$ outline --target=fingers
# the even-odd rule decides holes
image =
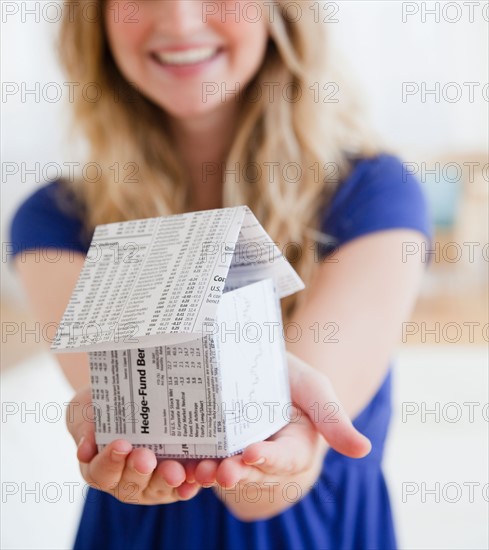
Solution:
[[[118,440],[109,445],[88,464],[81,464],[82,472],[86,480],[92,485],[99,489],[109,492],[121,501],[136,504],[160,504],[193,498],[201,488],[197,483],[189,484],[185,482],[186,473],[183,465],[173,460],[165,460],[157,464],[157,460],[153,452],[145,448],[137,448],[132,451],[129,443],[123,440]]]
[[[294,421],[288,424],[278,432],[265,441],[254,443],[245,448],[242,455],[242,459],[244,463],[255,467],[265,474],[282,475],[286,474],[299,473],[310,467],[312,458],[317,454],[318,443],[322,441],[315,426],[301,410],[293,406],[293,415]]]
[[[225,459],[220,463],[215,476],[217,483],[224,489],[231,489],[242,480],[253,481],[251,476],[253,473],[253,468],[245,464],[242,460],[242,454],[238,455],[235,455]]]
[[[178,500],[188,500],[196,496],[199,491],[200,491],[201,487],[198,483],[189,484],[186,480],[184,483],[175,489],[174,488],[174,493],[178,494]]]
[[[163,503],[172,502],[176,500],[185,500],[194,496],[200,488],[197,484],[189,485],[185,480],[186,473],[184,466],[175,460],[162,460],[149,477],[147,485],[143,490],[143,498],[151,502],[159,502]],[[181,494],[177,493],[175,489],[184,487]],[[190,492],[185,486],[190,486],[192,490]]]
[[[186,474],[184,466],[176,460],[163,460],[158,467],[157,472],[168,485],[172,487],[178,487],[184,482],[186,478]]]
[[[131,502],[138,503],[140,493],[145,491],[152,477],[152,475],[157,465],[156,455],[148,449],[142,448],[135,448],[128,456],[119,483],[117,498],[124,502]]]
[[[91,405],[91,392],[89,386],[79,391],[74,397],[67,408],[66,413],[66,425],[76,444],[78,449],[77,453],[78,459],[82,462],[88,462],[94,457],[97,452],[94,433],[95,429],[93,419],[93,413]]]
[[[249,477],[251,468],[242,462],[241,455],[235,455],[222,460],[206,459],[200,461],[195,468],[195,478],[197,482],[204,487],[210,487],[216,484],[220,485],[224,489],[228,489],[233,487],[240,481]]]
[[[71,400],[67,408],[65,419],[67,427],[71,434],[74,436],[74,428],[77,424],[80,417],[83,418],[87,417],[80,413],[81,408],[89,408],[92,400],[91,397],[91,390],[90,386],[86,386],[78,391]]]
[[[253,466],[266,474],[279,475],[300,473],[308,467],[311,455],[311,450],[303,445],[298,445],[297,441],[290,437],[282,437],[272,441],[266,441],[252,445],[244,450],[242,457],[244,463]]]
[[[171,498],[171,501],[178,500],[188,500],[194,497],[201,490],[201,485],[195,482],[189,484],[186,480],[186,469],[182,464],[174,460],[163,460],[159,465],[152,478],[148,487],[148,491],[155,489],[160,492],[160,495],[165,494]]]
[[[253,482],[261,480],[263,475],[283,475],[302,472],[310,466],[311,458],[316,455],[319,436],[317,430],[306,414],[295,414],[300,418],[293,423],[288,424],[266,441],[255,443],[245,448],[242,454],[232,456],[224,459],[219,463],[214,460],[203,460],[195,467],[195,479],[205,487],[215,482],[225,489],[231,488],[241,481]],[[296,413],[300,413],[299,409],[294,409]]]
[[[371,443],[366,437],[356,430],[338,399],[328,378],[322,373],[316,370],[289,352],[289,376],[292,400],[306,413],[330,446],[340,453],[353,458],[360,458],[366,456],[371,451]]]
[[[216,473],[219,465],[219,461],[211,459],[204,459],[197,463],[195,467],[194,474],[196,481],[205,487],[209,487],[213,485],[216,481]]]
[[[184,466],[186,474],[186,481],[191,484],[196,482],[195,473],[196,468],[199,463],[199,461],[194,459],[189,459],[185,461]]]
[[[128,442],[120,439],[110,443],[88,463],[80,462],[80,467],[85,480],[89,483],[103,490],[107,491],[116,486],[120,480],[126,464],[126,459],[131,451],[133,446]]]
[[[121,501],[139,504],[155,504],[168,503],[193,498],[199,491],[201,486],[195,482],[192,467],[189,467],[189,476],[194,483],[186,483],[186,471],[183,465],[174,460],[164,460],[158,465],[155,454],[147,448],[139,448],[133,449],[130,443],[121,439],[111,442],[98,454],[95,438],[93,417],[87,412],[91,406],[91,394],[89,386],[78,392],[73,399],[67,412],[67,426],[77,445],[77,457],[80,463],[80,469],[85,480],[94,487],[112,494]]]
[[[95,439],[95,435],[93,431],[89,431],[81,436],[77,442],[77,439],[74,440],[77,444],[77,459],[82,463],[89,463],[94,457],[97,453],[97,447]]]
[[[90,388],[86,387],[79,391],[72,400],[67,410],[66,421],[67,426],[77,445],[77,457],[80,463],[80,469],[86,481],[100,489],[105,490],[115,487],[120,480],[126,464],[126,458],[132,450],[132,444],[122,439],[114,441],[105,447],[102,451],[98,454],[95,438],[93,416],[87,412],[91,405],[91,397]]]

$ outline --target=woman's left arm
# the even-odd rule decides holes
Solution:
[[[219,462],[207,460],[200,462],[190,476],[204,484],[217,480],[216,492],[234,514],[242,520],[256,520],[274,516],[292,505],[291,501],[283,499],[281,488],[287,483],[299,483],[303,497],[319,476],[328,445],[349,456],[360,457],[369,452],[369,445],[352,427],[348,418],[353,418],[368,404],[385,378],[392,353],[401,336],[403,323],[408,320],[419,290],[425,265],[422,255],[404,255],[404,249],[421,250],[426,237],[416,230],[394,229],[369,234],[353,240],[338,249],[337,253],[323,260],[307,290],[307,296],[290,321],[301,327],[301,337],[293,343],[287,343],[287,350],[297,358],[289,362],[292,400],[305,413],[300,422],[289,424],[269,440],[251,445],[242,454]],[[259,501],[247,496],[250,482],[260,484],[263,489]],[[338,398],[337,422],[326,421],[332,411],[330,403],[336,402],[332,387]],[[248,465],[260,457],[266,460],[262,464]]]
[[[350,418],[355,418],[373,397],[386,375],[390,359],[401,338],[404,323],[408,321],[417,298],[426,265],[424,256],[420,253],[409,255],[406,250],[422,250],[427,241],[425,236],[416,230],[395,229],[367,234],[346,244],[320,266],[304,303],[296,313],[293,320],[302,327],[302,337],[298,342],[287,344],[287,349],[327,376],[331,382],[339,399]]]

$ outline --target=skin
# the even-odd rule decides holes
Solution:
[[[192,498],[204,487],[212,486],[216,494],[237,517],[246,522],[275,516],[293,504],[283,498],[281,488],[288,483],[298,483],[304,496],[320,475],[326,451],[331,447],[350,457],[361,458],[370,452],[370,442],[354,429],[349,419],[356,417],[372,398],[387,373],[388,363],[415,301],[424,269],[419,257],[403,263],[401,252],[404,241],[420,245],[425,237],[416,231],[398,229],[377,232],[354,240],[339,249],[334,261],[319,264],[304,303],[290,320],[301,327],[303,336],[295,343],[287,343],[290,385],[293,402],[301,414],[300,422],[292,422],[266,441],[250,445],[241,454],[222,460],[185,461],[165,460],[158,464],[152,450],[134,448],[125,440],[116,440],[98,454],[95,446],[94,425],[80,413],[91,401],[88,386],[88,361],[84,354],[56,355],[65,374],[76,391],[66,425],[78,446],[77,455],[83,477],[92,486],[109,492],[122,501],[144,504],[163,504]],[[223,20],[220,13],[203,21],[201,1],[139,1],[138,24],[107,18],[107,33],[114,56],[125,76],[170,115],[173,135],[178,150],[187,166],[195,210],[221,207],[221,179],[219,174],[202,185],[201,168],[203,162],[223,163],[236,123],[236,105],[234,101],[222,102],[220,97],[202,101],[202,83],[208,81],[225,82],[231,90],[236,82],[246,85],[262,62],[267,36],[266,22],[252,23]],[[65,253],[56,264],[19,255],[14,264],[40,323],[59,322],[83,265],[84,256]],[[182,77],[156,70],[147,58],[152,49],[198,42],[222,45],[224,53],[217,63],[197,75]],[[323,334],[317,343],[310,328],[316,322],[320,327],[333,320],[340,329],[334,345]],[[249,502],[244,491],[250,482],[262,488],[262,498]],[[335,422],[331,422],[321,404],[338,403]],[[314,403],[319,404],[319,417],[314,416]],[[115,0],[107,2],[110,10]]]

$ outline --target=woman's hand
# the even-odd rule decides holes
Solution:
[[[207,459],[199,461],[193,461],[192,467],[187,466],[187,479],[194,479],[200,484],[206,487],[217,485],[224,489],[231,489],[238,483],[266,484],[270,487],[282,483],[292,477],[304,474],[312,468],[317,469],[319,460],[324,456],[326,445],[315,426],[308,416],[293,405],[289,411],[292,421],[265,441],[253,444],[247,447],[242,454],[219,460]]]
[[[247,482],[268,489],[262,503],[255,500],[249,505],[244,495],[239,505],[234,505],[226,499],[233,511],[243,519],[259,519],[273,515],[291,505],[290,501],[280,500],[284,484],[293,482],[299,484],[298,499],[305,495],[314,483],[319,475],[328,444],[337,451],[352,458],[360,458],[368,454],[371,448],[370,441],[356,430],[340,404],[327,377],[288,352],[289,376],[293,406],[290,412],[291,422],[265,441],[251,444],[240,454],[221,460],[211,460],[193,461],[186,465],[187,481],[196,481],[205,487],[216,485],[218,490],[234,488],[237,483],[244,489]],[[270,492],[276,489],[275,498],[271,498]]]
[[[77,456],[83,478],[91,487],[110,493],[122,502],[137,504],[165,504],[193,498],[201,488],[197,483],[187,483],[184,466],[175,460],[163,460],[158,464],[155,454],[151,450],[144,448],[133,448],[130,443],[122,439],[113,441],[97,454],[90,387],[86,387],[78,392],[72,400],[67,410],[67,426],[78,447]]]

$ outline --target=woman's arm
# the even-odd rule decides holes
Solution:
[[[366,446],[344,425],[332,438],[329,434],[336,424],[322,425],[322,403],[317,403],[319,417],[315,419],[313,388],[322,386],[319,381],[325,372],[350,416],[355,416],[372,397],[384,376],[392,350],[399,337],[402,323],[408,316],[418,290],[423,268],[421,261],[402,263],[402,242],[422,242],[422,235],[414,231],[395,230],[362,237],[344,246],[333,259],[320,265],[317,277],[308,290],[308,299],[291,320],[302,327],[302,338],[287,348],[312,366],[305,369],[308,374],[293,383],[293,399],[311,418],[309,423],[304,416],[304,422],[284,428],[274,440],[252,445],[241,455],[250,463],[260,454],[267,458],[262,466],[248,466],[242,461],[236,465],[236,457],[221,462],[209,476],[209,461],[202,461],[195,472],[198,483],[205,477],[215,479],[224,487],[234,486],[239,480],[254,479],[276,480],[272,488],[291,482],[299,483],[305,493],[318,477],[327,446],[319,433],[341,450],[341,439],[349,433],[351,441],[345,446],[355,455],[355,445]],[[83,265],[83,255],[65,252],[56,264],[28,256],[23,262],[20,257],[14,261],[37,318],[42,324],[59,323]],[[235,490],[228,492],[219,487],[219,495],[241,519],[258,519],[276,514],[292,504],[276,496],[272,500],[265,489],[261,501],[251,503]],[[88,362],[85,354],[67,354],[57,356],[67,378],[77,391],[88,383]],[[330,329],[321,329],[326,322],[338,325],[337,343],[331,343]],[[92,441],[82,460],[89,460],[95,452]],[[297,442],[301,436],[304,443],[302,453],[297,453]],[[328,386],[328,379],[324,377],[324,387]],[[281,491],[276,489],[273,495],[281,495]],[[297,436],[289,437],[293,429]],[[312,424],[319,432],[311,431]]]
[[[42,330],[42,334],[48,333],[50,338],[54,337],[55,331],[54,326],[59,324],[79,276],[85,259],[82,254],[64,250],[57,250],[49,253],[37,255],[31,254],[18,254],[14,260],[14,266],[27,295],[33,314],[42,327],[50,330]],[[89,381],[89,369],[87,353],[70,354],[61,354],[55,355],[68,381],[74,389],[78,390],[88,385]],[[56,262],[50,262],[45,258],[57,258]]]
[[[287,343],[287,349],[321,372],[328,376],[340,401],[351,418],[355,418],[374,396],[387,372],[389,361],[401,337],[403,323],[408,321],[417,297],[426,264],[421,261],[421,256],[411,256],[407,260],[403,258],[403,247],[406,242],[420,244],[427,239],[420,232],[404,229],[375,232],[354,240],[340,248],[330,261],[321,265],[304,303],[292,320],[302,326],[302,338],[295,343]]]
[[[417,257],[403,262],[403,243],[420,243],[426,239],[421,233],[412,230],[397,229],[373,233],[356,239],[346,244],[333,256],[319,266],[317,276],[308,289],[307,299],[290,320],[301,327],[302,336],[296,343],[287,343],[287,349],[308,364],[318,373],[326,375],[350,418],[356,417],[374,396],[386,374],[390,358],[401,336],[402,324],[408,320],[419,290],[425,264]],[[246,449],[243,456],[246,461],[259,455],[266,455],[266,463],[261,466],[249,466],[228,460],[213,468],[209,461],[200,464],[195,472],[198,482],[217,480],[218,485],[216,492],[236,516],[244,520],[254,520],[272,516],[292,505],[281,497],[282,492],[275,489],[273,503],[265,489],[259,502],[251,502],[246,496],[246,483],[252,480],[280,479],[282,483],[299,483],[303,488],[303,496],[318,477],[327,446],[319,441],[309,446],[309,459],[305,468],[303,457],[296,471],[288,472],[281,466],[274,471],[266,467],[268,462],[295,463],[298,453],[298,439],[289,438],[289,445],[254,444]],[[313,397],[313,379],[309,384],[299,383],[292,387],[292,398],[314,422],[314,415],[328,415],[328,404]],[[237,486],[230,491],[223,490],[237,482]],[[321,432],[328,437],[320,425],[316,424]]]
[[[175,460],[163,460],[158,465],[153,451],[143,448],[134,449],[127,441],[117,440],[108,445],[99,454],[96,448],[93,415],[85,412],[91,405],[91,396],[89,386],[89,368],[87,355],[82,352],[77,354],[60,354],[56,356],[68,380],[76,392],[67,410],[66,422],[69,430],[78,448],[77,454],[81,472],[86,482],[96,488],[110,493],[121,501],[142,504],[164,504],[192,498],[202,489],[197,483],[190,485],[185,482],[185,471],[183,466]],[[44,258],[57,257],[57,253],[38,255],[18,255],[13,262],[26,292],[36,319],[45,327],[59,323],[75,286],[84,262],[84,255],[63,251],[57,263],[47,262]]]

